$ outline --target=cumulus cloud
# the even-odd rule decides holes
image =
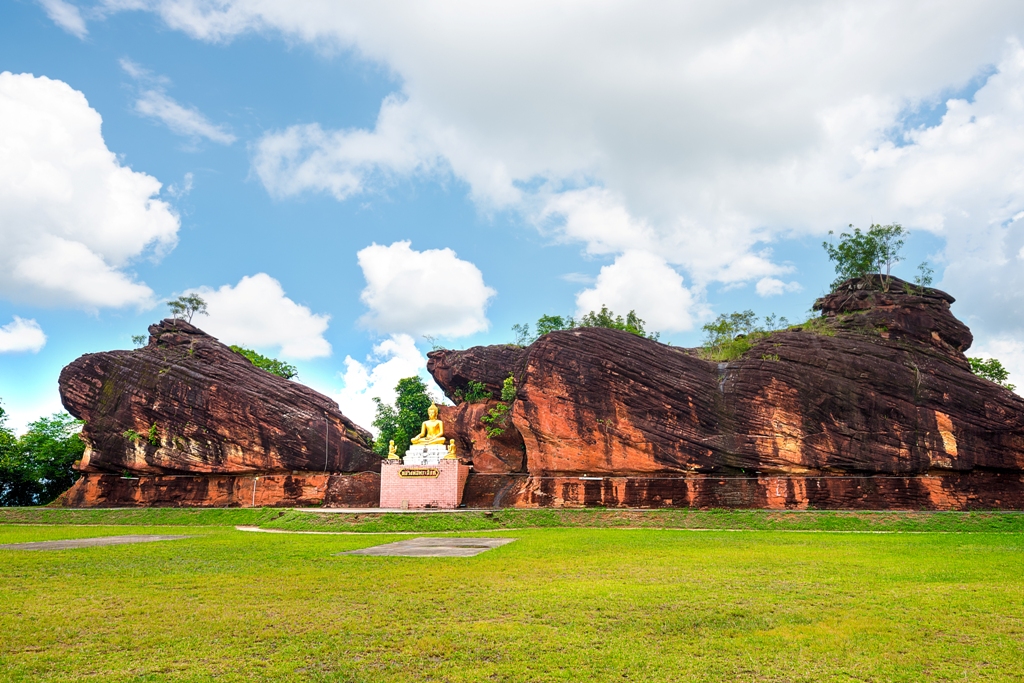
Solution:
[[[83,94],[60,81],[31,75],[0,72],[0,297],[39,304],[76,306],[87,309],[151,304],[153,292],[126,270],[133,260],[148,253],[157,257],[175,246],[180,220],[168,204],[156,198],[162,185],[153,177],[122,166],[101,137],[101,116],[90,107]]]
[[[759,296],[764,297],[775,296],[790,292],[797,292],[802,290],[802,286],[798,282],[792,281],[787,283],[776,278],[766,277],[761,279],[756,283],[755,290]]]
[[[576,299],[578,317],[607,305],[616,315],[623,315],[633,309],[644,320],[649,331],[675,332],[690,330],[700,310],[691,291],[684,286],[682,276],[662,259],[650,253],[641,251],[629,251],[616,258],[615,262],[601,269],[594,287],[580,292]]]
[[[0,353],[17,352],[30,352],[35,353],[39,351],[45,346],[47,338],[38,323],[31,319],[27,320],[14,315],[13,322],[0,327]]]
[[[199,294],[208,304],[208,316],[194,319],[194,323],[226,344],[236,344],[272,352],[289,358],[306,359],[329,356],[332,348],[323,335],[328,327],[330,316],[325,314],[314,314],[308,307],[298,304],[286,296],[280,282],[265,273],[243,277],[236,286],[225,285],[217,289],[203,287],[187,292]]]
[[[78,7],[64,0],[38,0],[48,17],[58,26],[69,33],[83,40],[88,32],[85,22]]]
[[[134,108],[137,113],[161,122],[176,134],[195,139],[204,138],[220,144],[229,145],[235,142],[237,138],[225,126],[214,124],[196,108],[183,106],[166,93],[165,86],[170,83],[166,78],[156,76],[130,60],[121,59],[121,68],[134,79],[148,87],[143,87],[136,98]]]
[[[926,5],[875,0],[697,4],[653,1],[640,12],[625,0],[593,6],[524,1],[468,4],[454,1],[397,9],[388,2],[357,5],[311,0],[301,3],[265,0],[143,0],[134,4],[159,13],[168,25],[205,41],[224,41],[248,31],[275,32],[312,44],[350,50],[387,67],[402,84],[400,93],[385,100],[373,130],[327,130],[315,125],[270,133],[256,155],[255,168],[271,192],[283,196],[312,190],[348,198],[398,174],[437,172],[463,179],[482,206],[511,208],[592,253],[617,257],[631,250],[646,250],[687,273],[697,290],[709,283],[764,282],[764,292],[785,272],[764,249],[774,241],[879,221],[934,232],[947,240],[943,283],[994,331],[1024,328],[1024,294],[1017,255],[1024,244],[1018,213],[1024,209],[1022,85],[1024,4],[1011,0],[943,1]]]
[[[370,429],[375,413],[374,397],[381,398],[385,403],[392,404],[396,398],[395,387],[401,378],[425,375],[426,359],[416,346],[413,337],[403,334],[395,334],[373,347],[373,352],[362,362],[346,356],[343,377],[344,387],[335,396],[343,413],[361,426]],[[427,379],[428,386],[432,386],[432,380]]]
[[[358,261],[367,284],[361,294],[361,300],[371,310],[360,319],[364,325],[384,334],[438,335],[448,337],[460,337],[487,330],[490,325],[485,313],[488,302],[497,293],[485,284],[480,270],[472,263],[459,259],[452,249],[429,249],[421,252],[411,249],[411,241],[400,241],[387,246],[374,244],[358,252]]]

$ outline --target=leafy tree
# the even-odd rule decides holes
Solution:
[[[543,315],[538,320],[536,326],[537,333],[536,338],[542,336],[551,332],[568,329],[572,329],[576,327],[576,321],[571,317],[567,316],[563,318],[562,316]]]
[[[592,311],[582,316],[576,324],[577,327],[599,327],[622,330],[643,337],[653,340],[658,340],[660,333],[646,333],[645,328],[645,322],[631,309],[624,319],[621,315],[616,315],[603,304],[600,311]]]
[[[63,412],[58,412],[49,417],[43,417],[29,424],[29,429],[19,440],[19,448],[33,469],[40,488],[35,504],[47,504],[71,486],[78,477],[78,473],[72,469],[72,465],[83,457],[85,445],[79,436],[83,422]]]
[[[749,310],[720,315],[713,321],[702,325],[705,337],[702,347],[702,355],[708,360],[725,361],[737,358],[751,348],[757,339],[767,336],[773,332],[788,327],[788,320],[784,317],[777,318],[774,313],[764,318],[764,322],[760,323],[754,312]]]
[[[433,401],[427,392],[426,386],[421,378],[414,376],[399,380],[395,388],[397,396],[394,406],[386,404],[378,397],[372,398],[376,405],[376,414],[372,424],[379,432],[374,444],[374,450],[382,457],[386,457],[388,453],[389,441],[395,440],[397,453],[401,456],[407,451],[412,437],[419,433],[422,423],[428,419],[428,410]]]
[[[888,291],[891,274],[891,268],[902,260],[901,252],[905,242],[905,237],[910,234],[898,224],[882,225],[872,224],[866,233],[857,228],[851,233],[840,233],[838,246],[826,241],[822,245],[831,261],[835,262],[835,269],[838,277],[832,284],[833,289],[848,279],[861,279],[872,273],[884,273],[882,279],[882,291]],[[829,235],[834,235],[833,231],[829,231]]]
[[[174,319],[183,319],[190,324],[194,315],[207,315],[207,304],[201,297],[195,294],[181,296],[167,304],[170,309]]]
[[[39,505],[49,503],[70,486],[77,478],[77,473],[70,467],[83,456],[85,446],[78,435],[82,422],[74,419],[66,413],[59,413],[32,422],[24,435],[16,439],[4,423],[4,413],[0,408],[0,505],[8,506]]]
[[[517,346],[527,346],[538,337],[530,335],[530,328],[529,324],[513,324],[512,329],[514,336],[513,344]]]
[[[0,404],[0,506],[31,505],[37,488],[37,483],[24,465],[15,435],[6,425],[6,413]]]
[[[141,334],[143,335],[132,335],[131,339],[134,346],[137,348],[139,348],[147,345],[148,335]]]
[[[266,357],[252,350],[237,345],[233,345],[229,347],[250,361],[250,363],[259,368],[271,373],[287,379],[291,379],[297,376],[297,370],[295,366],[289,364],[273,358]]]
[[[1008,383],[1009,372],[1004,367],[998,359],[968,358],[972,371],[978,376],[991,381],[1011,391],[1015,390],[1015,385]]]

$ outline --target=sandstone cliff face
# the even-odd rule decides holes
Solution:
[[[257,368],[212,337],[182,321],[166,320],[150,327],[149,345],[138,350],[88,354],[63,369],[59,382],[62,403],[71,414],[86,421],[82,436],[88,447],[79,467],[85,473],[182,474],[223,474],[272,473],[296,471],[329,473],[379,471],[381,459],[370,450],[371,435],[343,415],[332,400],[294,381],[286,380]]]
[[[615,330],[589,328],[551,333],[520,352],[493,347],[431,353],[428,368],[449,396],[472,379],[492,387],[511,371],[518,385],[511,420],[525,443],[526,455],[519,477],[469,482],[466,495],[528,504],[591,503],[596,504],[657,503],[654,497],[692,504],[704,484],[645,494],[658,477],[726,477],[753,481],[749,492],[736,494],[750,505],[767,505],[771,477],[785,476],[792,486],[821,490],[823,478],[885,476],[899,478],[946,475],[911,495],[902,487],[908,505],[957,507],[979,500],[971,474],[1009,478],[1008,489],[988,501],[996,506],[1024,504],[1018,491],[1024,469],[1024,399],[972,374],[963,353],[971,344],[971,333],[948,310],[953,297],[933,289],[918,290],[895,278],[888,293],[852,281],[816,303],[824,318],[808,329],[781,331],[761,340],[740,359],[726,363],[706,362],[693,350],[675,348]],[[590,484],[578,476],[622,477],[621,494],[583,494]],[[559,482],[582,490],[567,497],[548,489]],[[859,485],[834,494],[848,501],[857,498]],[[455,408],[467,416],[478,408],[464,404]],[[806,491],[795,498],[807,504],[814,496]]]

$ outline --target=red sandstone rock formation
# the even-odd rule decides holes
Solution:
[[[1024,399],[971,373],[963,352],[972,342],[970,331],[948,311],[953,297],[934,289],[919,290],[894,278],[889,293],[878,292],[878,282],[849,282],[815,304],[823,316],[818,325],[776,333],[757,342],[742,358],[724,364],[703,360],[695,350],[675,348],[615,330],[589,328],[550,333],[519,353],[501,346],[431,353],[428,368],[451,399],[471,380],[482,381],[494,391],[511,371],[519,389],[511,420],[526,446],[526,459],[517,476],[486,466],[467,483],[467,503],[518,504],[684,505],[729,504],[770,507],[770,500],[824,507],[1024,507]],[[453,420],[464,424],[476,419],[477,404],[457,406]],[[470,455],[492,461],[478,437]],[[583,479],[579,476],[613,477],[621,486]]]
[[[343,415],[333,401],[305,386],[263,371],[204,332],[182,321],[166,320],[150,327],[150,341],[143,349],[84,355],[62,370],[59,382],[62,402],[71,414],[87,421],[81,436],[88,446],[78,469],[86,474],[66,499],[72,504],[174,504],[175,500],[214,506],[236,498],[227,493],[239,475],[297,474],[292,480],[282,477],[280,501],[332,500],[324,488],[319,494],[301,493],[299,481],[318,481],[317,486],[326,487],[330,473],[379,472],[381,459],[370,450],[371,435]],[[93,476],[125,472],[140,475],[230,475],[205,482],[183,480],[177,484],[180,494],[166,493],[169,485],[149,486],[153,482]],[[361,500],[367,496],[352,492],[352,498]],[[231,504],[244,504],[243,496]]]

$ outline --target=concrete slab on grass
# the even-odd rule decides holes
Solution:
[[[446,538],[428,537],[421,537],[413,539],[405,540],[338,554],[347,555],[420,557],[470,557],[512,542],[517,539],[511,538],[464,538],[450,537]]]
[[[5,544],[0,545],[0,549],[21,550],[58,550],[88,547],[175,540],[189,538],[189,535],[120,535],[115,536],[49,541]]]

